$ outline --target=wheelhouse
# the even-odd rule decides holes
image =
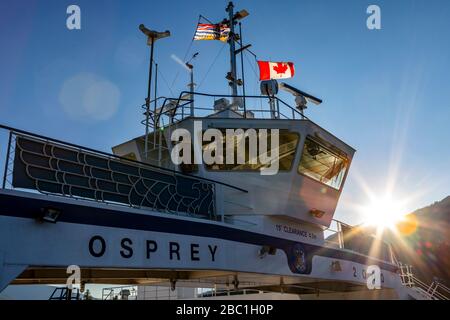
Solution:
[[[198,94],[201,98],[192,107],[193,97],[182,93],[178,99],[165,99],[161,107],[155,109],[151,114],[153,120],[153,129],[148,136],[141,136],[113,148],[114,154],[127,157],[131,155],[141,161],[162,166],[204,178],[219,181],[245,189],[249,193],[238,193],[231,189],[221,191],[223,200],[219,212],[226,217],[246,220],[250,216],[284,216],[300,223],[306,223],[325,228],[330,225],[355,150],[342,141],[307,118],[297,110],[276,97],[259,96],[245,97],[247,107],[243,108],[243,97],[223,97]],[[183,163],[176,165],[171,161],[172,151],[176,142],[172,141],[172,133],[178,129],[186,129],[192,137],[192,159],[197,158],[197,163]],[[260,157],[255,157],[254,146],[261,147],[261,132],[268,133],[265,137],[267,149],[263,152],[259,149],[255,152],[260,156],[278,155],[271,163],[260,161]],[[210,154],[213,146],[222,151],[222,162],[207,163],[204,158],[205,152]],[[202,140],[198,143],[194,141],[209,129],[214,129],[221,133],[218,139]],[[261,172],[274,162],[278,162],[277,174],[265,175]],[[271,149],[273,136],[276,129],[279,141],[275,149]],[[230,131],[235,133],[230,137],[226,133]],[[231,163],[224,161],[228,158],[233,158]]]

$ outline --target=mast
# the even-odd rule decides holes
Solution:
[[[230,46],[230,63],[231,67],[230,74],[230,85],[232,89],[232,95],[237,97],[238,91],[237,93],[237,88],[236,65],[235,43],[234,24],[234,7],[233,2],[230,1],[226,9],[229,15],[229,21],[230,33],[229,37],[228,42]],[[233,100],[236,100],[235,99],[233,96]]]
[[[154,44],[153,46],[154,41],[154,37],[151,37],[149,41],[151,42],[150,49],[150,63],[149,67],[148,84],[147,97],[145,101],[146,101],[146,105],[145,130],[145,138],[144,155],[145,159],[148,159],[148,146],[149,126],[150,106],[151,92],[152,72],[153,62]]]
[[[189,82],[190,96],[191,101],[190,104],[190,113],[191,117],[194,117],[194,109],[195,111],[194,104],[194,73],[193,66],[192,64],[188,65],[188,66],[190,70],[190,84]]]
[[[246,101],[245,94],[246,96],[245,89],[245,83],[244,66],[244,62],[243,58],[244,52],[243,53],[244,47],[243,49],[242,30],[242,24],[243,23],[239,22],[239,34],[240,40],[239,38],[240,43],[240,47],[241,61],[241,67],[242,85],[242,89],[243,101],[244,113],[246,110]]]
[[[238,95],[238,91],[237,86],[242,85],[243,81],[237,78],[236,55],[240,52],[249,47],[249,46],[242,48],[242,41],[241,44],[241,48],[237,51],[235,47],[235,42],[239,40],[239,36],[235,34],[235,26],[236,22],[248,16],[249,14],[245,9],[234,13],[234,7],[233,2],[230,1],[225,11],[228,12],[229,17],[222,22],[222,24],[228,24],[230,29],[228,40],[230,47],[230,71],[227,75],[226,79],[227,78],[232,89],[233,102],[236,102],[236,96]]]
[[[150,109],[151,91],[152,73],[153,59],[154,43],[158,40],[170,36],[170,31],[166,30],[165,32],[159,32],[145,28],[144,24],[140,24],[139,27],[140,31],[147,36],[147,43],[150,47],[150,61],[148,81],[147,96],[146,100],[145,125],[145,138],[144,155],[145,159],[148,159],[148,145],[149,125]],[[156,108],[156,99],[155,101],[155,110]],[[154,126],[156,129],[156,122]],[[154,117],[156,120],[156,115]]]
[[[194,106],[194,90],[195,86],[194,79],[194,67],[192,63],[190,62],[193,60],[197,57],[199,53],[197,51],[191,58],[189,61],[185,62],[186,67],[189,69],[190,77],[190,82],[188,86],[189,86],[190,92],[190,101],[191,99],[190,106],[190,114],[193,118],[195,109]]]

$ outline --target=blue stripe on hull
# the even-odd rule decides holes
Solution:
[[[378,261],[359,254],[336,249],[318,246],[275,237],[202,221],[196,221],[184,220],[171,217],[162,217],[153,215],[130,213],[110,208],[103,208],[80,204],[63,203],[58,201],[52,201],[50,196],[46,199],[6,194],[0,194],[0,215],[34,219],[38,217],[42,208],[50,207],[60,209],[62,212],[59,221],[63,222],[99,226],[178,234],[214,238],[262,246],[266,245],[280,249],[286,253],[291,271],[295,273],[306,274],[310,273],[311,262],[314,255],[351,261],[362,264],[374,264],[387,271],[396,272],[397,267],[391,264]],[[310,267],[303,270],[298,270],[293,266],[295,258],[292,253],[304,249]]]

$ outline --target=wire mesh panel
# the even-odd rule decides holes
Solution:
[[[36,190],[42,193],[56,194],[65,196],[85,198],[103,202],[110,202],[128,205],[135,207],[145,207],[170,212],[184,212],[189,214],[207,216],[211,218],[215,218],[215,207],[214,184],[206,181],[137,163],[67,146],[53,142],[16,134],[12,186],[16,188],[23,188]]]

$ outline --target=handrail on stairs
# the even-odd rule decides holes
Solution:
[[[414,275],[412,271],[412,266],[403,264],[402,263],[398,263],[400,273],[400,277],[403,285],[408,287],[413,288],[419,289],[419,291],[426,295],[429,299],[436,300],[450,300],[449,295],[450,297],[450,289],[444,285],[437,281],[433,281],[429,286],[416,277]],[[447,295],[439,291],[439,289],[446,292]]]

